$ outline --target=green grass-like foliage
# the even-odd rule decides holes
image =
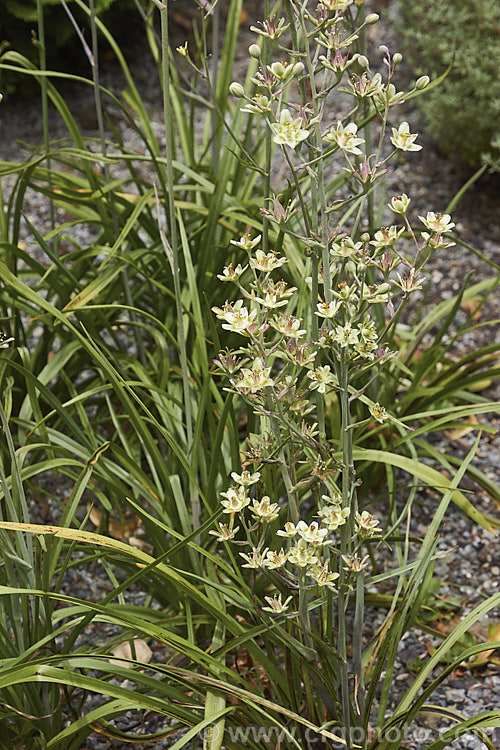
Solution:
[[[438,142],[443,151],[472,164],[479,162],[483,153],[498,155],[500,147],[500,80],[498,74],[500,66],[500,4],[495,0],[416,0],[410,3],[405,0],[399,0],[404,19],[404,39],[416,69],[434,76],[441,75],[452,63],[452,69],[444,82],[419,100],[430,133]]]

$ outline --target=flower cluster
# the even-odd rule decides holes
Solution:
[[[422,288],[423,278],[418,272],[429,252],[453,245],[448,233],[455,227],[449,215],[430,212],[420,218],[425,230],[417,234],[410,223],[411,200],[405,193],[392,197],[384,212],[393,218],[376,225],[373,216],[365,224],[361,213],[386,171],[388,161],[402,151],[411,155],[422,148],[408,123],[392,115],[407,96],[430,82],[423,76],[409,92],[397,91],[393,75],[403,56],[380,46],[385,72],[372,72],[368,61],[356,48],[362,27],[377,22],[376,14],[366,15],[360,28],[353,28],[352,0],[320,0],[315,15],[296,3],[297,17],[302,18],[299,35],[308,27],[309,60],[301,50],[278,49],[285,59],[270,60],[271,40],[276,40],[289,28],[284,19],[267,19],[252,29],[261,40],[248,48],[255,68],[247,84],[231,83],[230,93],[242,101],[241,111],[252,114],[261,123],[269,159],[276,150],[291,171],[285,200],[280,194],[264,195],[261,211],[264,230],[256,236],[245,234],[231,240],[231,259],[217,278],[236,287],[236,299],[212,309],[226,331],[240,337],[237,349],[221,352],[216,363],[230,390],[252,410],[260,433],[250,436],[241,457],[244,470],[230,474],[234,483],[220,495],[225,519],[212,534],[221,542],[248,546],[240,554],[243,567],[276,575],[285,587],[342,587],[351,574],[363,573],[368,559],[359,555],[360,548],[375,543],[381,534],[380,523],[367,510],[359,511],[356,487],[346,455],[350,428],[373,430],[373,420],[387,431],[397,422],[384,404],[370,401],[365,394],[366,385],[391,354],[387,346],[387,332],[396,321],[399,307],[408,295]],[[328,122],[324,102],[336,87],[353,98],[352,112],[344,118]],[[325,168],[328,159],[342,159],[346,189],[339,201],[328,196]],[[276,615],[287,611],[292,597],[266,596],[263,610]],[[341,401],[342,427],[340,437],[329,436],[325,412],[337,409]],[[384,122],[375,144],[361,127],[367,114]],[[367,415],[359,423],[344,419],[353,401],[364,394],[356,403]],[[296,259],[300,251],[304,283],[299,285]],[[347,210],[341,221],[335,221],[335,211]]]
[[[232,514],[230,525],[219,523],[219,531],[210,532],[221,542],[233,541],[240,527],[234,527],[234,517],[237,513],[244,524],[250,515],[252,522],[261,528],[260,541],[259,546],[253,546],[250,552],[239,552],[244,561],[243,567],[254,569],[286,570],[288,576],[298,575],[302,570],[320,587],[327,586],[332,588],[340,574],[329,569],[330,562],[328,548],[335,542],[330,536],[346,523],[350,514],[350,509],[342,506],[342,496],[338,490],[333,490],[330,495],[323,495],[323,504],[317,513],[318,521],[307,522],[300,520],[295,524],[289,521],[275,531],[275,537],[285,539],[288,546],[273,550],[264,545],[265,527],[280,517],[280,509],[278,502],[272,502],[268,496],[250,499],[247,494],[247,486],[258,483],[260,476],[259,471],[252,474],[245,469],[241,475],[232,472],[232,477],[238,484],[221,493],[224,512]],[[369,536],[374,534],[378,522],[364,510],[362,515],[356,517],[362,536]]]

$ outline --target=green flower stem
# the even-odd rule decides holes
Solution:
[[[220,3],[215,3],[212,19],[212,48],[211,71],[212,76],[211,89],[212,106],[211,115],[212,139],[212,163],[214,175],[218,175],[220,144],[219,138],[220,118],[218,109],[217,94],[217,84],[219,64],[219,36],[221,18],[220,17]]]
[[[298,502],[297,493],[293,488],[294,484],[292,481],[289,471],[284,447],[281,448],[280,455],[281,460],[280,463],[280,469],[287,496],[290,512],[290,520],[296,525],[300,519],[299,505]],[[277,424],[275,424],[274,429],[279,429]]]
[[[52,184],[51,161],[49,154],[50,146],[49,140],[48,107],[47,76],[43,75],[40,78],[41,104],[42,116],[44,149],[46,161],[47,173],[47,184],[49,192],[49,217],[51,230],[55,230],[55,213],[52,195]],[[39,56],[39,67],[42,72],[46,71],[46,55],[43,8],[42,5],[42,0],[36,0],[38,35],[37,44]],[[18,340],[20,336],[20,323],[16,308],[16,300],[17,294],[14,292],[12,296],[12,314],[13,326],[12,331],[14,339]],[[17,276],[17,253],[9,253],[7,256],[9,269]],[[4,239],[7,240],[6,234]]]
[[[311,235],[311,229],[310,222],[300,184],[298,177],[297,171],[294,166],[287,151],[287,147],[285,145],[283,152],[292,174],[294,180],[294,184],[301,209],[306,235]],[[313,204],[313,211],[315,207]]]
[[[356,17],[356,23],[360,23],[361,27],[359,33],[359,48],[362,55],[366,56],[367,52],[366,31],[366,27],[364,23],[365,14],[363,5],[358,10]],[[372,140],[371,123],[368,118],[369,112],[369,103],[365,103],[364,114],[367,120],[363,128],[363,134],[365,141],[365,154],[367,158],[370,155],[372,147]],[[369,232],[373,232],[375,220],[374,211],[374,198],[373,191],[367,191],[367,209]],[[368,184],[365,184],[365,191],[368,187]]]
[[[324,300],[329,303],[332,299],[332,284],[330,268],[330,253],[328,229],[328,218],[324,169],[324,160],[320,158],[318,162],[316,177],[317,177],[317,191],[320,206],[313,204],[311,208],[313,216],[318,216],[318,208],[321,219],[316,233],[321,240],[322,250],[324,287]],[[313,105],[313,116],[316,121],[314,125],[314,135],[316,151],[322,153],[323,143],[322,145],[321,126],[319,120],[320,109],[318,93],[316,89],[314,70],[309,39],[305,29],[303,17],[300,18],[303,29],[305,52],[304,58],[311,92],[311,98]],[[316,191],[313,191],[315,197]]]
[[[342,528],[346,528],[346,533],[348,538],[352,537],[354,516],[358,509],[357,504],[357,497],[353,487],[354,469],[352,438],[350,407],[349,384],[349,363],[343,358],[339,364],[338,372],[341,407],[342,431],[342,459],[343,463],[342,476],[342,508],[350,507],[350,514],[347,522]],[[348,552],[347,548],[343,553],[344,554]]]
[[[340,656],[339,675],[341,698],[342,717],[344,726],[347,733],[350,726],[350,701],[348,679],[347,646],[346,617],[346,609],[348,598],[345,592],[345,579],[343,583],[339,585],[338,609],[338,649]],[[346,576],[341,574],[340,581]]]
[[[285,0],[285,8],[287,17],[290,24],[289,30],[292,44],[291,49],[296,52],[296,56],[298,60],[302,60],[303,55],[300,50],[297,30],[293,21],[293,8],[290,0]],[[307,104],[307,94],[304,80],[301,78],[299,81],[299,88],[303,105]]]
[[[311,256],[312,266],[311,302],[311,327],[312,339],[315,343],[319,338],[319,320],[316,312],[319,295],[319,281],[318,277],[319,271],[319,259],[316,253],[314,251]]]
[[[302,569],[299,576],[299,620],[301,628],[303,641],[308,648],[313,648],[313,643],[311,635],[311,626],[308,607],[308,602],[307,585],[306,572]]]
[[[91,67],[92,73],[93,86],[95,109],[102,155],[106,158],[107,150],[104,127],[104,122],[99,73],[99,53],[95,9],[94,0],[89,1],[92,53],[88,52],[88,56]],[[114,203],[113,192],[112,189],[109,193],[112,210],[111,215],[114,235],[118,236],[119,228]],[[124,269],[122,275],[127,305],[133,308],[133,302],[130,292],[126,269]],[[105,161],[103,170],[106,182],[110,183],[110,177],[109,164]],[[142,347],[142,341],[140,351]]]
[[[311,634],[311,623],[309,613],[306,571],[302,569],[299,575],[299,608],[298,612],[301,638],[302,642],[307,648],[311,650],[311,658],[314,654],[314,663],[317,664],[319,658],[314,648],[314,643]],[[308,715],[313,716],[317,709],[315,705],[311,683],[311,675],[305,664],[303,664],[302,674],[306,701],[308,708]],[[323,693],[321,682],[312,674],[312,680],[319,694]]]
[[[92,52],[92,57],[90,60],[92,72],[95,108],[102,153],[105,157],[107,151],[104,130],[103,112],[99,78],[99,66],[98,49],[97,30],[95,20],[95,13],[94,0],[89,0]],[[107,181],[109,179],[109,166],[106,162],[104,165],[104,173]],[[113,214],[113,221],[116,222],[116,216]]]
[[[47,180],[50,196],[52,196],[52,184],[51,163],[49,155],[49,137],[48,114],[48,103],[47,78],[45,75],[40,77],[42,117],[44,146],[48,176]],[[38,47],[39,57],[39,66],[41,71],[46,71],[46,55],[44,23],[42,0],[37,0]],[[49,197],[49,213],[51,230],[55,229],[55,211],[52,197]]]
[[[313,454],[326,460],[329,455],[328,451],[324,450],[323,446],[312,437],[307,438],[303,435],[300,432],[287,418],[280,406],[278,398],[275,400],[276,412],[279,416],[279,419],[282,424],[287,427],[291,434],[294,434],[302,443],[302,444],[313,450]],[[278,427],[278,422],[276,422],[276,427]]]
[[[92,52],[92,56],[89,55],[92,73],[95,109],[102,154],[106,157],[107,151],[104,127],[104,120],[99,75],[99,55],[97,31],[97,26],[95,20],[95,5],[94,0],[89,0]],[[121,275],[126,303],[130,310],[129,314],[132,321],[138,321],[134,309],[134,304],[130,287],[128,272],[126,266],[121,270]],[[133,326],[133,333],[137,352],[142,364],[145,366],[147,361],[143,341],[140,330],[137,326]],[[109,197],[114,236],[118,236],[119,230],[117,216],[115,208],[113,190],[109,190]],[[110,184],[110,177],[109,164],[105,160],[103,170],[106,183]],[[50,168],[48,164],[50,178]]]
[[[3,242],[8,242],[8,228],[9,222],[8,217],[7,210],[4,198],[4,195],[1,178],[0,181],[0,237]],[[10,267],[9,263],[6,264]],[[6,252],[6,258],[7,256],[7,250]]]
[[[352,536],[354,515],[357,509],[356,504],[356,498],[353,486],[354,469],[352,443],[352,430],[350,430],[349,369],[349,365],[345,358],[342,358],[338,366],[339,391],[341,411],[342,471],[342,508],[350,508],[350,513],[345,524],[341,528],[341,538],[340,542],[341,556],[348,555],[350,551],[350,540]],[[346,574],[342,560],[340,566],[338,613],[339,651],[341,657],[340,678],[343,719],[346,731],[350,725],[350,702],[348,678],[347,643],[347,632],[346,613],[348,598]]]
[[[272,142],[272,133],[268,123],[265,120],[265,157],[263,181],[263,196],[264,200],[270,199],[271,187]],[[262,224],[262,248],[263,252],[267,253],[269,248],[269,219],[263,215]],[[262,50],[262,63],[264,67],[267,64],[270,53],[270,41],[264,36]],[[270,0],[264,0],[264,19],[270,18]]]
[[[334,634],[334,609],[335,605],[333,597],[333,593],[331,589],[327,587],[326,596],[326,606],[323,610],[324,618],[324,638],[333,646],[335,641]]]
[[[321,217],[315,229],[315,233],[322,247],[323,291],[324,300],[328,302],[332,301],[332,282],[330,268],[330,260],[327,205],[324,170],[324,160],[319,158],[316,171],[311,180],[311,217]],[[314,136],[316,152],[322,154],[323,147],[319,114],[319,99],[317,94],[314,71],[309,38],[305,28],[303,14],[300,19],[304,42],[304,57],[308,78],[313,106],[313,116],[316,121],[314,125]],[[311,292],[312,337],[315,342],[319,337],[319,324],[315,312],[317,307],[319,295],[318,283],[319,261],[317,251],[313,249],[312,277],[313,281]],[[326,437],[324,399],[318,392],[316,400],[319,434],[320,440],[324,441]],[[293,16],[290,2],[287,2],[290,24],[293,29]],[[320,354],[318,353],[316,365],[321,365]]]
[[[270,198],[271,186],[271,173],[272,151],[272,132],[267,122],[266,121],[265,144],[265,163],[263,181],[263,194],[265,199]],[[269,249],[269,220],[267,216],[263,216],[262,221],[262,248],[263,252],[267,253]]]
[[[189,371],[183,317],[183,308],[181,294],[178,241],[175,208],[173,165],[173,138],[172,115],[170,96],[169,39],[167,6],[157,0],[153,0],[160,10],[161,28],[162,72],[162,85],[164,108],[164,122],[166,146],[168,208],[167,221],[170,233],[170,256],[174,285],[176,305],[180,362],[182,377],[184,408],[186,423],[186,445],[188,457],[191,453],[193,440],[193,424],[189,380]],[[193,528],[198,528],[200,524],[200,512],[198,496],[190,480],[190,492]]]
[[[355,605],[355,614],[353,630],[353,641],[352,645],[353,659],[353,670],[355,677],[355,711],[357,719],[357,726],[361,727],[363,723],[365,704],[365,693],[362,662],[362,630],[364,618],[364,570],[357,572],[356,582]]]
[[[317,656],[311,634],[311,625],[308,606],[308,601],[306,572],[302,569],[299,576],[299,606],[298,613],[300,629],[300,636],[302,641],[306,647],[316,654],[316,661]],[[291,452],[288,463],[286,459],[285,448],[283,447],[280,453],[280,466],[282,478],[284,483],[290,510],[290,517],[292,522],[296,525],[300,519],[300,516],[297,493],[293,488],[295,478],[293,472],[293,465],[294,459]],[[308,675],[304,672],[304,681]]]
[[[375,223],[374,200],[374,191],[369,188],[369,183],[365,183],[365,187],[367,203],[368,231],[373,234]],[[372,147],[372,141],[371,124],[368,120],[363,129],[363,133],[365,141],[365,151],[367,159],[371,153]],[[366,110],[366,116],[370,113]]]

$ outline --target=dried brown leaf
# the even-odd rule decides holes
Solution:
[[[477,322],[482,317],[483,307],[480,300],[477,298],[471,298],[467,300],[463,300],[460,306],[466,313],[472,317],[472,322]]]
[[[139,517],[135,516],[131,516],[119,520],[111,518],[108,521],[108,528],[107,528],[109,535],[116,539],[124,541],[133,535],[140,525],[141,521]],[[91,522],[96,528],[101,525],[103,516],[103,511],[96,507],[92,507],[90,511],[89,518]]]
[[[472,415],[463,422],[463,426],[458,427],[444,432],[451,440],[459,440],[471,432],[473,432],[479,423],[475,415]]]
[[[132,668],[133,664],[123,661],[123,659],[131,659],[135,658],[138,661],[145,663],[150,663],[153,653],[146,642],[141,639],[134,639],[133,643],[135,654],[134,658],[130,641],[123,642],[111,650],[116,659],[109,659],[109,663],[127,668]]]
[[[152,544],[148,542],[144,541],[143,537],[131,536],[128,540],[129,544],[133,547],[140,550],[145,552],[148,554],[153,554],[154,548]]]
[[[468,662],[468,665],[475,668],[483,666],[490,661],[498,662],[490,658],[495,654],[495,649],[489,649],[480,653],[474,658]],[[489,626],[488,631],[487,642],[500,641],[500,623]]]

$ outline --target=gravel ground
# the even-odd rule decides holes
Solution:
[[[442,528],[438,549],[448,553],[436,563],[435,575],[441,580],[440,597],[453,597],[458,601],[454,617],[463,617],[486,596],[498,592],[500,583],[500,559],[497,542],[493,535],[471,522],[457,507],[451,505]],[[387,192],[388,197],[403,192],[411,194],[415,216],[429,210],[442,211],[470,174],[469,170],[453,160],[443,158],[428,135],[421,133],[419,140],[423,147],[422,156],[401,161],[391,170]],[[498,215],[500,175],[484,176],[461,201],[454,212],[457,235],[488,258],[500,264],[500,225]],[[497,667],[490,665],[479,669],[458,671],[432,696],[431,703],[454,709],[465,716],[474,716],[500,706],[500,674]],[[485,262],[457,245],[435,255],[431,264],[432,289],[425,302],[424,311],[457,293],[468,271],[473,271],[472,283],[488,278],[494,273]],[[17,96],[0,106],[3,159],[23,159],[18,142],[42,143],[42,128],[38,101]],[[395,674],[392,707],[404,695],[412,681],[412,664],[426,656],[440,642],[430,634],[415,629],[402,639]],[[149,57],[135,42],[130,49],[133,75],[159,135],[162,131],[162,108],[158,82]],[[83,598],[102,598],[111,587],[100,567],[92,569],[72,568],[67,583],[67,593]],[[370,30],[370,43],[374,49],[383,42],[394,52],[398,38],[394,30],[396,7],[394,2],[383,3],[372,0],[372,9],[382,10],[383,23]],[[96,135],[91,91],[83,93],[67,86],[63,88],[66,101],[89,136]],[[497,436],[485,435],[474,463],[492,479],[499,481],[500,445]],[[421,493],[412,518],[412,533],[423,535],[430,522],[439,496],[430,490]],[[439,728],[431,714],[425,714],[402,746],[420,750]],[[464,335],[456,345],[457,354],[472,351],[491,341],[492,327],[484,327]],[[474,440],[473,433],[456,439],[440,433],[433,444],[442,454],[452,450],[464,456]],[[40,227],[48,218],[48,209],[38,195],[30,194],[27,200],[27,216]],[[122,85],[116,65],[109,59],[103,66],[102,84],[118,94]],[[86,743],[88,750],[131,747],[93,733]],[[485,513],[495,513],[490,497],[464,482],[465,489],[474,490],[473,501]],[[411,101],[401,111],[401,119],[409,119],[412,132],[421,132],[420,116]],[[500,319],[500,299],[493,295],[482,313],[481,321]],[[86,634],[92,644],[102,643],[113,633],[103,625],[96,626]],[[254,40],[252,34],[242,27],[239,65],[246,66],[248,45]],[[471,734],[452,745],[457,750],[471,750],[480,746]],[[141,726],[134,727],[137,717],[128,715],[116,724],[122,729],[141,733]],[[166,739],[158,743],[134,743],[136,749],[162,750],[172,743]],[[485,635],[488,622],[499,622],[498,611],[477,624],[477,634]],[[51,117],[51,132],[55,139],[66,134],[57,117]],[[122,123],[121,130],[126,144],[134,149],[136,136]],[[150,732],[160,728],[161,720],[150,716],[142,730]],[[383,619],[383,613],[373,609],[371,628],[375,631]],[[142,591],[130,591],[130,600],[142,605]],[[498,388],[492,386],[486,395],[498,400]],[[53,519],[54,508],[45,505],[46,520]],[[98,699],[88,698],[85,711],[97,705]],[[181,24],[177,30],[181,43],[185,32]],[[495,416],[480,419],[495,426]],[[465,322],[466,312],[460,311],[458,324]],[[163,660],[161,653],[155,649],[153,660]],[[493,740],[500,748],[500,729]],[[30,247],[30,237],[24,239]]]

